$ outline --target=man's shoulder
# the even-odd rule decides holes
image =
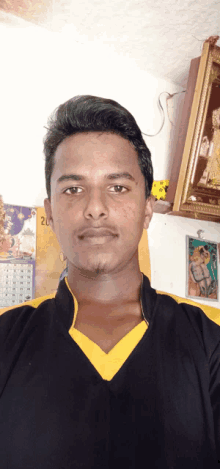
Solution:
[[[166,302],[167,301],[171,301],[168,299],[173,298],[174,302],[181,306],[195,316],[201,315],[206,317],[213,322],[219,326],[220,326],[220,309],[199,303],[187,298],[183,298],[176,295],[159,291],[157,291],[157,294],[162,297],[162,301]]]
[[[33,314],[43,303],[47,302],[55,297],[56,291],[54,293],[34,299],[25,302],[18,305],[7,307],[0,309],[0,336],[7,335],[10,330],[15,327],[21,327],[22,329]]]
[[[181,337],[186,337],[187,342],[194,341],[196,336],[198,341],[209,357],[209,359],[214,351],[220,348],[220,309],[201,304],[193,301],[193,300],[158,291],[157,293],[159,298],[160,305],[163,306],[162,310],[172,318],[178,326],[178,330]]]
[[[23,303],[18,304],[20,305],[9,306],[2,308],[0,308],[0,316],[5,313],[9,311],[11,311],[15,309],[21,308],[25,306],[30,306],[34,308],[36,308],[44,301],[49,300],[55,297],[56,293],[57,292],[53,292],[48,295],[37,297],[39,298],[33,298],[32,300],[26,301]]]
[[[9,314],[10,313],[13,311],[12,315],[13,314],[17,314],[20,310],[20,313],[22,309],[27,307],[35,309],[39,307],[44,301],[55,298],[56,292],[51,293],[51,294],[33,299],[17,305],[5,307],[0,309],[0,321],[4,314],[4,319],[5,317],[5,313]]]

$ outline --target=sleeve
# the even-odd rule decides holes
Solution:
[[[214,425],[215,435],[216,448],[218,460],[220,461],[220,342],[219,342],[210,359],[210,393],[211,401],[213,412]]]
[[[209,365],[209,394],[213,413],[213,417],[215,437],[216,449],[218,459],[220,462],[220,326],[206,315],[203,310],[197,307],[186,304],[181,304],[185,311],[200,343],[204,351],[207,358],[207,362]],[[219,317],[220,311],[216,309]]]
[[[25,306],[23,307],[19,307],[15,309],[10,310],[4,313],[0,317],[0,398],[3,391],[5,385],[13,367],[13,365],[16,360],[17,355],[23,344],[26,338],[28,329],[28,322],[34,309],[29,306]]]

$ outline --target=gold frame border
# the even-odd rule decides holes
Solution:
[[[205,111],[207,108],[212,85],[211,80],[210,81],[213,62],[215,62],[220,65],[220,47],[215,46],[211,47],[209,43],[204,43],[198,73],[194,95],[190,116],[186,138],[177,186],[173,207],[173,211],[179,211],[181,216],[181,211],[186,211],[216,216],[220,218],[220,206],[198,202],[190,202],[187,200],[192,176],[199,149],[198,146],[204,128],[205,120]]]

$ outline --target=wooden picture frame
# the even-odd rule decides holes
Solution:
[[[191,66],[186,95],[185,104],[185,113],[180,131],[179,146],[179,150],[177,147],[177,157],[170,180],[170,185],[166,200],[173,203],[172,211],[170,214],[220,222],[220,47],[214,46],[205,41],[201,57],[193,60]]]

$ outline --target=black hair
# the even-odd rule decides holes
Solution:
[[[78,133],[98,131],[112,133],[119,135],[132,143],[137,153],[139,166],[145,179],[145,197],[148,198],[151,192],[153,180],[153,169],[151,159],[151,154],[142,136],[140,129],[131,113],[114,100],[87,95],[82,95],[73,98],[60,105],[54,112],[48,121],[47,133],[44,139],[45,169],[46,187],[48,199],[51,199],[51,177],[54,166],[54,155],[59,144],[67,137]]]

